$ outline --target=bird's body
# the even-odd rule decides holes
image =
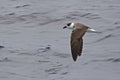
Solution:
[[[83,39],[82,38],[84,35],[88,30],[94,32],[95,32],[95,30],[88,27],[80,23],[69,23],[64,27],[62,28],[65,28],[72,29],[71,40],[70,42],[71,46],[71,50],[72,56],[74,61],[76,61],[77,57],[80,56],[81,56],[83,45]]]

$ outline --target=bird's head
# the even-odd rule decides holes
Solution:
[[[72,23],[68,23],[62,28],[65,29],[65,28],[72,29],[72,31],[75,27],[73,21]]]
[[[77,29],[75,28],[82,29],[86,29],[86,32],[95,33],[102,33],[97,31],[96,30],[86,26],[80,23],[76,23],[70,22],[72,23],[67,23],[63,28],[63,29],[67,28],[73,30]],[[79,27],[78,28],[78,26],[79,26]]]

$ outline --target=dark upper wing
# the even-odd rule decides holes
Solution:
[[[76,29],[78,30],[74,30],[71,35],[71,49],[73,60],[76,61],[78,55],[79,56],[80,56],[82,52],[83,44],[83,39],[82,38],[84,34],[85,32],[87,32],[80,29]]]

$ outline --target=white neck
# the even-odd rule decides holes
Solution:
[[[75,23],[71,23],[70,27],[73,28],[74,24]]]
[[[74,30],[74,23],[70,23],[72,24],[69,26],[68,25],[68,29]]]

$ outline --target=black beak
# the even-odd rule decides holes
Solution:
[[[67,26],[64,26],[63,29],[67,28]]]

